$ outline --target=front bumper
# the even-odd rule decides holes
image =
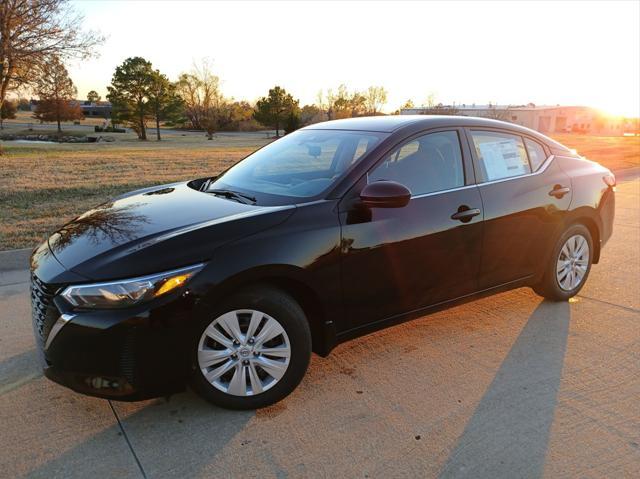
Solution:
[[[178,392],[184,389],[190,370],[188,347],[192,329],[193,305],[189,294],[169,295],[135,309],[100,311],[71,311],[68,305],[61,297],[54,294],[46,311],[45,325],[41,332],[35,328],[37,342],[40,350],[44,373],[47,378],[81,393],[98,397],[127,401],[140,400]],[[56,322],[62,315],[65,319],[56,331]]]

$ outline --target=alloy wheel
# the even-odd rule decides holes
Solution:
[[[584,236],[579,234],[572,236],[565,242],[560,251],[556,267],[556,277],[558,284],[562,290],[567,291],[573,290],[579,286],[584,279],[588,269],[589,263],[589,246],[588,242]]]
[[[274,318],[260,311],[248,309],[229,311],[210,323],[204,331],[198,345],[198,365],[205,379],[218,390],[234,396],[254,396],[272,388],[284,375],[288,367],[291,355],[290,341],[282,325]]]

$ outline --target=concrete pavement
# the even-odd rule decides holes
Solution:
[[[640,477],[640,180],[619,185],[615,232],[581,294],[570,303],[549,303],[523,288],[435,314],[339,346],[329,358],[313,358],[308,374],[296,392],[281,403],[256,412],[236,412],[217,409],[189,393],[138,403],[112,403],[75,394],[44,379],[35,365],[26,271],[0,272],[0,476],[13,477],[378,477]]]

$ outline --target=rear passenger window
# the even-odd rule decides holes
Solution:
[[[525,143],[528,154],[531,167],[532,171],[536,171],[542,164],[546,159],[546,154],[543,147],[538,143],[532,140],[525,138]]]
[[[472,131],[471,133],[484,178],[486,181],[490,181],[513,177],[531,173],[531,170],[522,138],[516,135],[492,132],[478,131]]]

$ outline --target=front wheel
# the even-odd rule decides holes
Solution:
[[[303,311],[296,301],[285,293],[273,288],[260,287],[233,296],[216,312],[201,322],[192,344],[194,370],[191,385],[204,398],[219,406],[232,409],[254,409],[272,404],[282,399],[295,389],[304,375],[309,363],[311,351],[311,336],[309,326]]]
[[[552,301],[565,301],[577,294],[584,285],[588,277],[591,267],[593,255],[593,246],[590,232],[584,225],[576,224],[571,226],[561,235],[556,244],[544,274],[540,282],[533,287],[536,293]]]

